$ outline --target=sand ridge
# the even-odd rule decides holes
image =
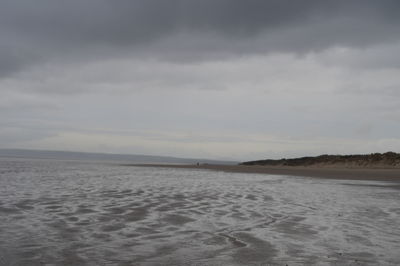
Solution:
[[[324,178],[337,179],[360,180],[371,180],[400,182],[400,169],[396,168],[353,168],[331,167],[295,167],[285,166],[287,167],[277,166],[243,165],[213,165],[209,164],[193,165],[154,164],[133,164],[130,166],[147,167],[156,167],[188,169],[197,169],[243,173],[252,173],[276,175],[296,176]]]

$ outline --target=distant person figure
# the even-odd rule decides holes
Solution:
[[[198,167],[200,165],[198,161],[197,164]]]

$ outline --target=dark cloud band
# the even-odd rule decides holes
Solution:
[[[210,58],[228,53],[229,55],[277,51],[301,53],[333,46],[363,46],[381,42],[397,40],[400,35],[399,18],[400,2],[392,0],[375,1],[369,0],[341,0],[329,1],[307,0],[298,1],[282,0],[148,0],[120,1],[102,0],[79,0],[64,1],[42,0],[35,1],[21,0],[5,0],[0,3],[0,39],[5,45],[0,45],[0,77],[21,69],[27,65],[56,58],[79,58],[91,56],[95,57],[127,53],[142,56],[162,57],[165,53],[181,59],[190,58]]]

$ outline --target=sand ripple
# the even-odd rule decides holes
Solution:
[[[400,263],[400,196],[398,184],[382,183],[371,181],[340,181],[251,174],[226,173],[203,170],[124,167],[113,165],[53,161],[0,160],[0,265],[239,265],[302,265],[307,264],[330,265],[396,265]]]

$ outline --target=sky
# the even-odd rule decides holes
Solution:
[[[18,148],[157,155],[221,159],[246,160],[326,154],[345,154],[400,151],[400,1],[394,0],[245,0],[1,0],[0,5],[0,148]]]

